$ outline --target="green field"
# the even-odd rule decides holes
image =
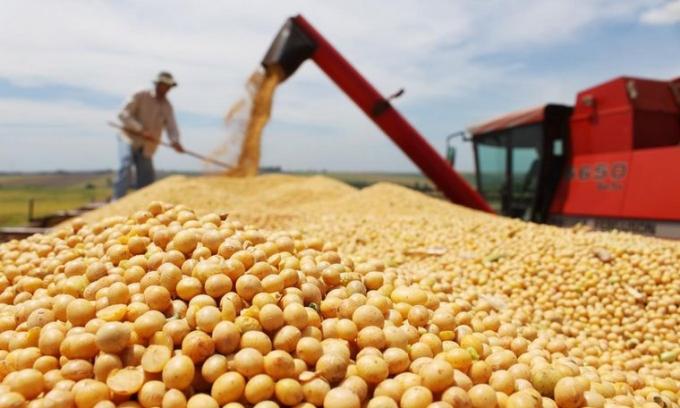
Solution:
[[[107,174],[97,173],[52,173],[48,174],[0,175],[0,226],[22,226],[28,224],[29,209],[29,202],[32,198],[34,205],[33,217],[41,217],[62,210],[67,210],[77,208],[89,202],[106,200],[110,195],[111,189],[109,185],[111,176]]]
[[[37,218],[63,210],[71,210],[93,201],[103,201],[110,198],[112,174],[107,172],[81,172],[75,173],[55,172],[48,173],[0,174],[0,226],[24,226],[29,224],[29,202],[32,198],[34,205],[33,217]],[[421,175],[413,173],[348,172],[289,172],[287,173],[302,176],[322,175],[340,180],[358,188],[366,187],[378,182],[388,182],[398,184],[434,195],[439,195],[432,183]],[[463,174],[463,177],[472,182],[472,174]],[[170,174],[159,172],[158,177],[162,178]],[[180,173],[191,176],[199,173]]]

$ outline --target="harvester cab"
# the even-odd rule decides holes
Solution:
[[[455,150],[451,141],[458,136],[473,143],[477,189],[496,212],[504,215],[545,223],[549,206],[564,165],[565,150],[568,145],[569,119],[572,109],[562,105],[545,105],[539,107],[509,114],[471,127],[466,131],[454,133],[447,138],[447,157],[453,166],[451,158],[455,158]]]

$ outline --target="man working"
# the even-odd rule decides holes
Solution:
[[[117,178],[114,186],[113,199],[118,199],[125,195],[129,187],[132,167],[135,166],[136,176],[136,187],[141,188],[152,183],[155,179],[152,157],[161,139],[161,132],[165,129],[173,147],[177,152],[183,152],[183,148],[179,141],[179,134],[172,106],[166,95],[172,87],[178,86],[171,74],[167,72],[160,72],[154,81],[155,88],[151,90],[145,90],[135,93],[126,104],[118,116],[127,131],[123,130],[119,136],[119,152],[120,166],[117,173]]]

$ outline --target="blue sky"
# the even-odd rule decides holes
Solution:
[[[622,74],[664,79],[680,76],[680,0],[500,1],[455,1],[327,2],[301,1],[279,2],[250,1],[247,5],[213,1],[81,2],[5,1],[0,25],[0,171],[113,168],[116,163],[114,133],[106,126],[129,94],[148,85],[150,78],[160,69],[172,70],[181,85],[169,95],[176,109],[184,144],[195,151],[210,152],[228,136],[222,118],[229,105],[244,93],[243,85],[287,16],[302,13],[385,95],[403,87],[407,93],[394,104],[440,152],[447,134],[493,116],[547,102],[572,103],[578,91]],[[413,171],[416,167],[309,61],[276,91],[272,121],[264,131],[263,164],[293,169]],[[201,164],[169,151],[158,151],[157,168],[201,170]],[[459,166],[468,169],[473,165],[468,149],[461,148]]]

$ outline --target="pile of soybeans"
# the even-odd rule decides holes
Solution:
[[[0,407],[63,407],[316,408],[484,408],[675,407],[680,399],[680,313],[680,247],[678,243],[616,232],[608,233],[537,225],[475,212],[386,183],[358,191],[336,181],[319,177],[265,176],[247,179],[172,177],[49,233],[0,245]]]

